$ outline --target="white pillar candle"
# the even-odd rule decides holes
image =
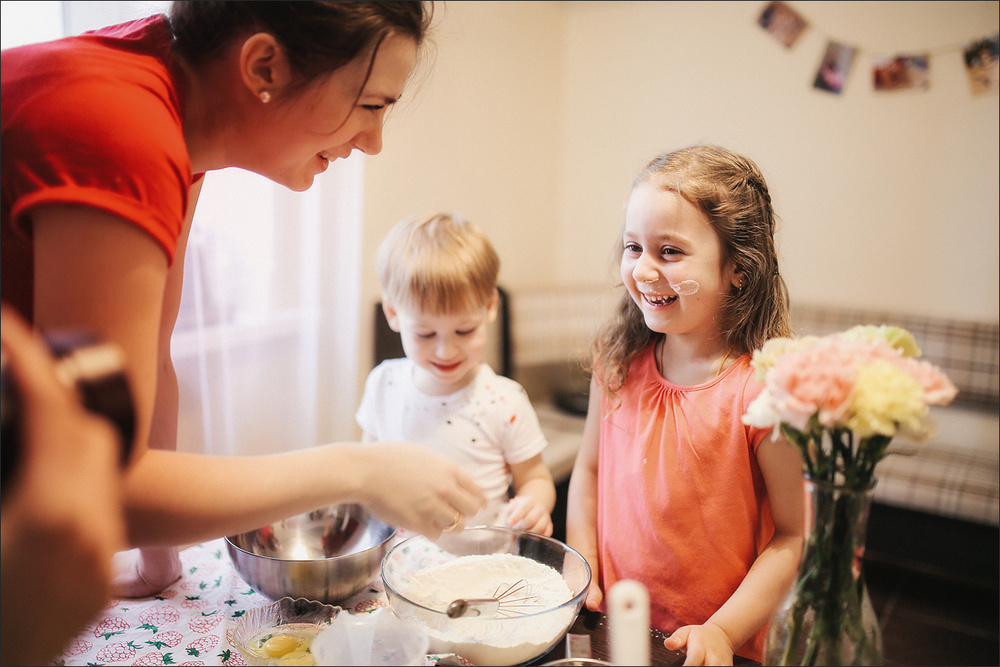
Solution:
[[[612,586],[608,594],[608,611],[610,630],[610,647],[611,661],[617,665],[646,666],[650,664],[649,597],[646,588],[639,582],[632,580],[621,580]]]

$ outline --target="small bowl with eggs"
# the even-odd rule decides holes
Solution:
[[[314,638],[329,626],[341,611],[339,607],[324,604],[302,598],[284,597],[270,604],[248,610],[241,618],[234,631],[233,644],[245,659],[248,665],[256,666],[317,665],[310,649]]]

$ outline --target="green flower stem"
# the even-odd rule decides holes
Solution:
[[[863,605],[865,592],[859,560],[862,554],[870,487],[851,489],[822,480],[808,480],[813,486],[810,493],[812,504],[803,556],[784,621],[786,636],[779,664],[813,665],[820,664],[862,664],[879,659],[877,645],[869,646],[864,623]],[[843,439],[840,444],[845,445],[850,441]]]

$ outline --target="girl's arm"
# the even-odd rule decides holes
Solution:
[[[552,476],[540,453],[526,461],[510,465],[515,496],[508,505],[507,520],[509,526],[539,533],[550,537],[553,532],[551,513],[555,505],[556,493]]]
[[[604,598],[599,583],[599,556],[597,540],[597,485],[600,419],[601,415],[601,389],[593,378],[591,381],[587,416],[581,444],[572,473],[569,486],[567,516],[567,543],[583,555],[592,570],[592,582],[586,601],[587,608],[596,612]]]
[[[797,450],[782,437],[775,441],[769,436],[758,446],[757,459],[765,481],[775,532],[772,538],[756,559],[743,581],[730,598],[702,626],[683,626],[664,642],[667,649],[680,650],[683,646],[687,654],[685,665],[709,665],[732,664],[734,653],[769,621],[794,580],[799,565],[803,543],[803,485],[801,456]]]

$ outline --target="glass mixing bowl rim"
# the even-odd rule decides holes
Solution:
[[[477,526],[471,528],[467,528],[462,532],[483,531],[506,533],[533,538],[556,544],[566,552],[575,554],[586,569],[587,575],[587,585],[569,600],[559,605],[542,611],[527,613],[505,618],[485,617],[463,617],[463,621],[480,622],[502,620],[518,620],[551,613],[570,606],[580,607],[589,590],[592,579],[592,571],[589,564],[579,551],[565,543],[551,537],[525,530],[499,526]],[[386,589],[408,604],[420,609],[445,618],[449,618],[445,612],[427,607],[410,599],[391,585],[386,576],[386,565],[393,553],[404,545],[418,539],[422,539],[432,544],[436,543],[423,535],[418,534],[409,537],[392,546],[383,558],[380,567],[380,576]]]

